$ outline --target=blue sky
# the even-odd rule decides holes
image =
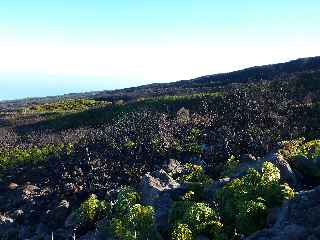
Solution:
[[[166,82],[191,78],[203,75],[240,69],[249,66],[285,61],[301,57],[320,55],[320,1],[314,0],[270,0],[266,1],[242,0],[217,1],[213,0],[164,0],[160,1],[124,0],[113,1],[103,0],[73,0],[37,1],[12,0],[0,2],[0,99],[11,99],[25,97],[53,95],[74,92],[120,88],[155,82]]]

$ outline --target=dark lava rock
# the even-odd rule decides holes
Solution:
[[[174,190],[180,187],[180,184],[168,175],[164,170],[159,170],[161,171],[156,171],[150,174],[146,174],[143,178],[139,188],[141,193],[142,200],[142,204],[153,205],[155,209],[155,216],[158,230],[166,231],[169,225],[169,211],[173,202],[171,194]]]
[[[276,221],[272,227],[268,229],[264,229],[254,234],[247,238],[247,240],[291,240],[320,239],[320,186],[312,190],[299,192],[298,194],[294,199],[287,201],[277,214]]]

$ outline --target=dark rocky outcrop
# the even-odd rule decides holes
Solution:
[[[317,159],[313,160],[303,155],[298,155],[300,156],[295,157],[293,161],[292,162],[293,166],[304,175],[308,177],[312,178],[319,181],[320,179],[320,171],[319,160]]]
[[[142,204],[153,205],[155,209],[155,216],[158,230],[166,231],[169,225],[169,211],[173,202],[171,194],[172,194],[173,190],[177,189],[182,186],[171,177],[162,169],[161,170],[150,173],[144,176],[140,185],[140,189],[142,200],[141,198]]]
[[[320,224],[319,220],[320,212],[320,186],[312,190],[299,192],[297,196],[293,199],[285,203],[283,207],[278,211],[276,218],[275,224],[271,228],[262,230],[247,238],[247,240],[305,240],[313,240],[320,239]]]
[[[264,157],[257,160],[253,160],[245,162],[240,163],[239,165],[232,175],[231,178],[235,178],[239,177],[244,176],[249,168],[253,168],[259,171],[261,171],[264,162],[270,162],[274,164],[280,171],[281,179],[283,182],[287,182],[290,186],[296,186],[297,184],[297,179],[295,174],[288,162],[279,154],[275,152],[273,152],[268,154]]]

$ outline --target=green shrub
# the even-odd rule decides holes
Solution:
[[[234,155],[231,155],[229,159],[227,161],[225,165],[225,168],[222,174],[222,176],[228,176],[232,175],[232,174],[238,166],[240,162]]]
[[[193,128],[188,134],[186,138],[186,142],[182,148],[183,149],[190,154],[196,155],[200,156],[203,150],[202,147],[199,143],[199,140],[201,135],[201,131],[197,128]]]
[[[141,235],[141,239],[146,239],[147,237],[151,237],[150,234],[152,233],[154,226],[155,221],[154,218],[154,210],[152,206],[143,206],[139,204],[135,204],[130,209],[128,215],[128,222],[133,228],[136,231]]]
[[[187,209],[185,213],[183,218],[183,222],[187,223],[193,231],[197,234],[204,233],[208,232],[210,225],[214,223],[212,222],[218,221],[218,216],[215,211],[211,208],[210,208],[208,204],[204,203],[194,203],[188,208]]]
[[[36,166],[45,162],[49,156],[53,155],[57,156],[64,152],[69,155],[70,155],[75,147],[71,144],[55,144],[49,145],[49,144],[41,147],[35,146],[27,148],[20,148],[18,147],[4,151],[0,152],[0,169],[6,170],[7,169],[12,168],[23,165],[32,165]]]
[[[131,150],[135,149],[137,145],[134,141],[130,140],[128,140],[124,145],[125,148],[129,150]]]
[[[210,239],[219,240],[225,239],[222,234],[223,229],[224,225],[219,221],[212,221],[208,226],[209,230],[208,235],[210,238]]]
[[[172,240],[191,240],[195,239],[193,234],[188,225],[186,224],[178,224],[174,229],[173,233],[172,234]]]
[[[295,140],[289,141],[285,141],[283,142],[284,144],[283,148],[279,150],[279,153],[283,155],[284,158],[288,161],[293,161],[296,156],[302,155],[307,157],[308,159],[313,160],[320,156],[320,140],[314,140],[306,142],[304,138],[300,138]]]
[[[183,175],[181,179],[184,181],[191,182],[209,183],[212,181],[208,175],[206,175],[204,170],[202,166],[198,165],[194,165],[194,164],[189,163],[185,165],[185,166],[188,172],[187,174]]]
[[[35,112],[38,113],[59,112],[67,112],[82,111],[87,110],[91,108],[95,108],[107,106],[112,104],[110,102],[91,100],[93,99],[66,99],[68,100],[63,100],[51,103],[39,104],[26,108],[20,110],[20,112],[31,113]]]
[[[282,204],[283,200],[292,198],[294,194],[293,190],[286,184],[280,184],[280,171],[271,163],[265,162],[262,169],[262,175],[254,169],[249,169],[246,176],[235,179],[225,186],[216,194],[216,198],[219,204],[220,212],[223,218],[224,224],[228,226],[229,235],[233,230],[235,227],[239,233],[246,234],[252,233],[262,228],[264,225],[268,209],[274,207],[280,206]]]
[[[128,208],[128,213],[120,218],[114,218],[111,224],[112,230],[115,236],[119,238],[124,240],[135,239],[153,239],[157,236],[154,225],[155,224],[154,215],[154,210],[152,206],[143,206],[139,204],[136,204]]]
[[[295,193],[293,189],[286,183],[285,183],[281,185],[281,193],[283,197],[284,200],[287,200],[292,199],[295,195]]]
[[[182,236],[185,232],[180,229],[179,231],[176,226],[181,226],[184,231],[186,226],[187,226],[191,233],[190,237],[198,234],[204,234],[210,236],[214,238],[219,236],[223,226],[220,222],[217,214],[208,204],[204,203],[195,203],[188,201],[179,201],[174,203],[170,215],[170,222],[172,229],[172,235],[177,237],[180,233]],[[173,239],[179,239],[178,237]]]
[[[135,204],[139,203],[140,199],[140,195],[134,189],[129,187],[124,187],[126,188],[121,189],[118,194],[114,208],[115,208],[116,215],[122,216],[122,215],[127,213],[130,208],[131,207]]]
[[[171,208],[169,216],[169,221],[171,225],[176,225],[177,223],[181,222],[187,209],[191,207],[192,206],[192,202],[190,201],[178,201],[174,202]]]
[[[132,240],[136,239],[136,237],[134,233],[130,232],[130,230],[126,228],[126,227],[121,219],[114,218],[111,222],[111,227],[113,234],[123,240]]]
[[[103,218],[104,217],[109,214],[110,214],[111,209],[111,205],[105,201],[103,200],[99,200],[96,195],[92,194],[88,199],[81,204],[81,206],[77,209],[76,213],[80,223],[83,224],[87,223],[91,223]]]
[[[257,199],[256,201],[250,200],[251,201],[246,201],[242,204],[244,205],[239,206],[239,212],[237,216],[236,217],[236,224],[240,233],[247,235],[254,233],[257,229],[259,229],[263,228],[266,222],[267,212],[267,208],[265,204],[263,199]]]
[[[111,222],[111,230],[114,236],[120,239],[126,240],[137,239],[141,240],[148,239],[157,239],[158,237],[157,233],[155,229],[154,208],[151,206],[144,206],[139,203],[140,197],[138,193],[131,188],[126,187],[121,190],[118,194],[116,202],[114,206],[115,215]]]
[[[195,200],[195,192],[190,190],[191,191],[186,192],[182,197],[182,200],[192,201]]]
[[[298,152],[297,155],[305,155],[308,159],[313,160],[320,156],[320,140],[314,140],[307,142],[303,144],[303,145],[298,148]]]

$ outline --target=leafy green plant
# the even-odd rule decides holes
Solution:
[[[143,206],[139,204],[136,204],[129,208],[127,213],[121,217],[112,219],[111,224],[112,231],[115,236],[123,240],[138,239],[144,240],[145,239],[155,239],[157,235],[154,224],[155,224],[154,215],[154,210],[152,206]]]
[[[35,146],[27,148],[20,148],[18,147],[4,151],[0,152],[0,169],[4,169],[3,170],[11,168],[22,165],[37,165],[42,163],[46,161],[49,156],[53,155],[57,156],[64,152],[69,155],[73,152],[74,146],[71,144],[53,144],[51,145],[46,145],[41,147]]]
[[[178,201],[173,204],[170,215],[170,222],[172,230],[172,236],[176,236],[175,240],[179,236],[184,240],[183,236],[190,237],[192,240],[195,235],[202,234],[213,237],[213,238],[218,237],[221,232],[223,227],[215,210],[206,203],[200,202],[192,202],[187,200],[185,201]],[[178,229],[180,225],[181,229]]]
[[[154,210],[152,206],[143,206],[139,204],[134,204],[130,209],[128,215],[128,223],[141,237],[139,238],[144,239],[149,238],[151,237],[154,226]]]
[[[241,233],[246,235],[256,231],[264,226],[268,209],[282,204],[283,200],[292,198],[294,194],[293,190],[286,184],[280,184],[280,171],[271,162],[265,162],[262,169],[262,175],[254,169],[249,169],[246,176],[235,179],[225,186],[216,194],[216,198],[219,204],[220,212],[222,216],[224,224],[228,226],[229,234],[232,234],[234,227]]]
[[[87,200],[82,203],[80,207],[76,210],[76,214],[78,218],[80,223],[83,224],[97,221],[97,220],[101,219],[107,215],[110,214],[111,209],[111,205],[105,201],[103,200],[99,200],[96,195],[92,194]]]
[[[129,140],[124,144],[126,145],[124,145],[126,149],[131,150],[135,149],[137,145],[134,141],[130,140]]]
[[[191,201],[195,200],[195,196],[196,198],[195,193],[195,192],[190,190],[191,191],[186,192],[182,197],[182,200],[186,200]]]
[[[248,235],[253,233],[258,229],[260,229],[264,227],[266,221],[267,213],[267,207],[265,204],[265,200],[261,198],[259,198],[255,201],[251,200],[250,201],[246,201],[241,205],[239,205],[239,212],[236,217],[236,224],[239,231],[243,234]]]
[[[114,208],[115,216],[111,222],[111,230],[114,236],[121,239],[126,240],[137,239],[141,240],[148,239],[157,239],[157,233],[155,227],[154,210],[152,206],[144,206],[139,203],[140,197],[138,193],[131,188],[126,187],[121,190],[118,195]]]
[[[184,181],[191,182],[209,183],[212,181],[208,175],[206,175],[204,170],[202,166],[189,163],[185,165],[185,169],[186,168],[188,173],[184,175],[183,175],[181,179]]]
[[[114,208],[117,215],[122,216],[127,213],[130,208],[131,207],[135,204],[139,203],[140,199],[140,195],[134,189],[129,187],[125,187],[119,191]]]
[[[182,221],[183,218],[185,213],[189,207],[190,208],[192,206],[192,202],[187,200],[188,201],[178,201],[174,202],[170,210],[169,221],[172,226],[176,225],[177,224]]]
[[[172,240],[191,240],[195,239],[193,234],[188,225],[186,224],[178,224],[174,229],[174,231],[172,233]]]
[[[279,150],[279,153],[283,155],[284,158],[288,161],[293,161],[296,156],[302,155],[307,157],[308,159],[313,160],[320,156],[320,140],[314,140],[306,142],[304,138],[300,138],[298,139],[289,141],[285,141],[283,142],[284,146]]]
[[[32,106],[28,108],[21,109],[20,111],[26,113],[31,113],[35,112],[38,113],[59,112],[66,112],[83,111],[92,108],[104,107],[105,106],[111,105],[111,103],[102,101],[98,101],[91,99],[66,99],[68,100],[63,100],[56,102],[51,103],[39,104]]]
[[[188,208],[187,209],[183,217],[183,222],[187,223],[196,235],[197,234],[209,232],[210,226],[215,224],[213,223],[219,220],[217,213],[207,204],[205,203],[194,203]]]
[[[238,166],[240,162],[234,155],[231,155],[228,159],[225,165],[225,168],[222,174],[224,176],[230,176],[235,170]]]

